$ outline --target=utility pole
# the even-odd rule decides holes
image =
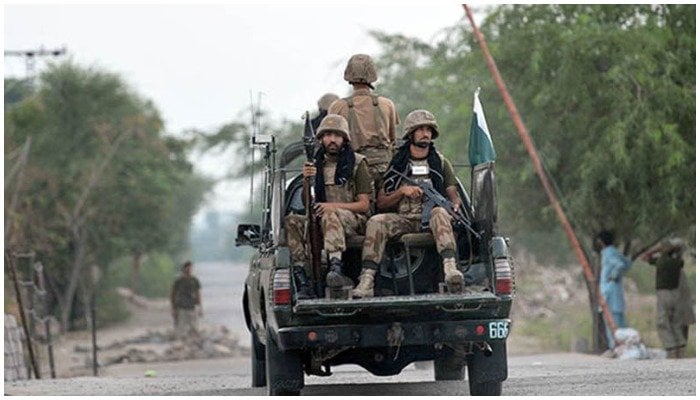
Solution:
[[[35,73],[36,61],[37,57],[57,57],[66,54],[67,50],[65,46],[55,49],[45,49],[42,45],[40,48],[31,50],[4,50],[4,57],[23,57],[25,61],[25,78],[29,80],[32,87],[34,86]]]

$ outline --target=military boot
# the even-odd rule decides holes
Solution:
[[[346,279],[342,272],[342,261],[336,257],[332,257],[329,262],[329,270],[326,276],[326,284],[329,288],[333,289],[337,289],[343,286]]]
[[[447,288],[450,293],[462,293],[464,286],[464,278],[462,272],[459,271],[456,266],[456,262],[455,258],[445,258],[443,262],[445,281]]]
[[[360,275],[358,284],[352,291],[352,296],[355,298],[368,298],[374,296],[374,277],[376,273],[376,270],[367,268],[363,268]]]
[[[297,290],[297,299],[310,299],[315,297],[312,290],[310,283],[303,267],[301,266],[293,266],[293,274]]]

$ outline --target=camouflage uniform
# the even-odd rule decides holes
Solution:
[[[362,269],[360,281],[353,291],[353,297],[373,297],[374,277],[381,261],[388,241],[407,233],[419,232],[421,228],[421,216],[423,208],[423,195],[415,199],[404,196],[398,202],[398,213],[377,214],[369,219],[362,251]],[[456,268],[456,243],[452,226],[452,219],[447,210],[436,206],[430,212],[429,225],[434,237],[437,249],[443,259],[443,265],[446,283],[450,292],[460,292],[464,286],[463,274]],[[414,110],[406,116],[403,138],[413,145],[411,134],[424,125],[432,130],[431,140],[437,138],[439,134],[438,126],[434,116],[426,110]],[[428,158],[421,160],[408,158],[412,180],[425,182],[432,185],[429,156],[436,157],[435,153],[429,153]],[[450,163],[441,154],[437,153],[442,166],[442,175],[444,188],[456,186],[457,181]],[[404,181],[391,190],[397,190],[408,183]],[[397,164],[403,155],[396,153]]]
[[[363,233],[367,219],[365,215],[360,215],[344,209],[336,209],[325,212],[321,219],[321,228],[323,233],[324,247],[327,253],[342,252],[346,250],[345,240],[347,236],[360,235]],[[285,229],[287,233],[287,244],[290,250],[293,265],[304,265],[305,272],[309,275],[312,273],[310,265],[306,262],[308,251],[306,244],[308,225],[308,220],[306,216],[300,215],[290,215],[285,218]]]
[[[346,118],[349,124],[351,143],[354,150],[367,157],[370,173],[374,180],[374,187],[378,189],[382,177],[390,162],[396,141],[396,128],[400,121],[395,105],[390,99],[371,93],[370,89],[364,88],[359,88],[354,90],[350,97],[334,101],[330,107],[328,113],[341,115]],[[370,56],[358,54],[350,58],[345,71],[345,80],[351,83],[365,83],[373,89],[372,82],[377,80],[376,70]]]
[[[409,233],[420,232],[421,226],[422,198],[412,199],[404,197],[399,204],[398,213],[386,213],[373,216],[368,220],[362,257],[364,266],[378,266],[382,258],[386,243],[391,239],[399,237],[404,234]],[[434,236],[438,253],[454,257],[456,250],[456,244],[452,227],[452,218],[444,208],[436,207],[431,210],[430,217],[430,229]],[[451,166],[445,159],[445,178],[446,186],[454,185],[456,181]],[[418,161],[413,160],[412,165],[427,165],[426,160]],[[425,176],[412,176],[414,180],[425,179]],[[368,260],[372,263],[364,263]]]
[[[355,162],[352,179],[342,186],[336,185],[334,181],[337,163],[334,158],[326,156],[322,172],[324,177],[326,197],[326,202],[333,203],[350,203],[356,200],[359,195],[372,193],[373,188],[365,157],[355,152]],[[336,208],[331,210],[325,210],[321,218],[321,228],[324,240],[324,248],[328,254],[341,253],[346,250],[345,237],[353,235],[361,235],[364,231],[367,215],[358,214],[345,209]],[[285,229],[287,233],[287,244],[291,253],[293,265],[304,265],[306,274],[311,274],[310,267],[306,261],[309,253],[307,244],[308,220],[306,216],[298,215],[288,215],[285,219]],[[337,116],[328,116],[321,125],[323,129],[331,129]],[[319,130],[319,137],[323,135],[323,130]],[[341,125],[340,132],[346,130]]]

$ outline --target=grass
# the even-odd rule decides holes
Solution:
[[[514,318],[512,335],[538,338],[541,350],[554,352],[561,351],[571,351],[573,345],[577,340],[586,339],[588,352],[591,352],[591,335],[592,325],[590,311],[588,305],[571,305],[562,304],[553,307],[554,315],[550,316],[541,316],[522,318]],[[627,314],[628,324],[639,332],[643,342],[647,348],[662,348],[656,328],[656,305],[654,296],[639,296],[644,301],[629,307]],[[694,358],[696,354],[696,348],[695,325],[691,325],[687,347],[686,356]]]

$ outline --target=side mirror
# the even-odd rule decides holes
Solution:
[[[261,229],[260,225],[252,224],[240,224],[237,228],[237,236],[235,242],[236,246],[247,245],[255,247],[259,245],[261,241]]]

